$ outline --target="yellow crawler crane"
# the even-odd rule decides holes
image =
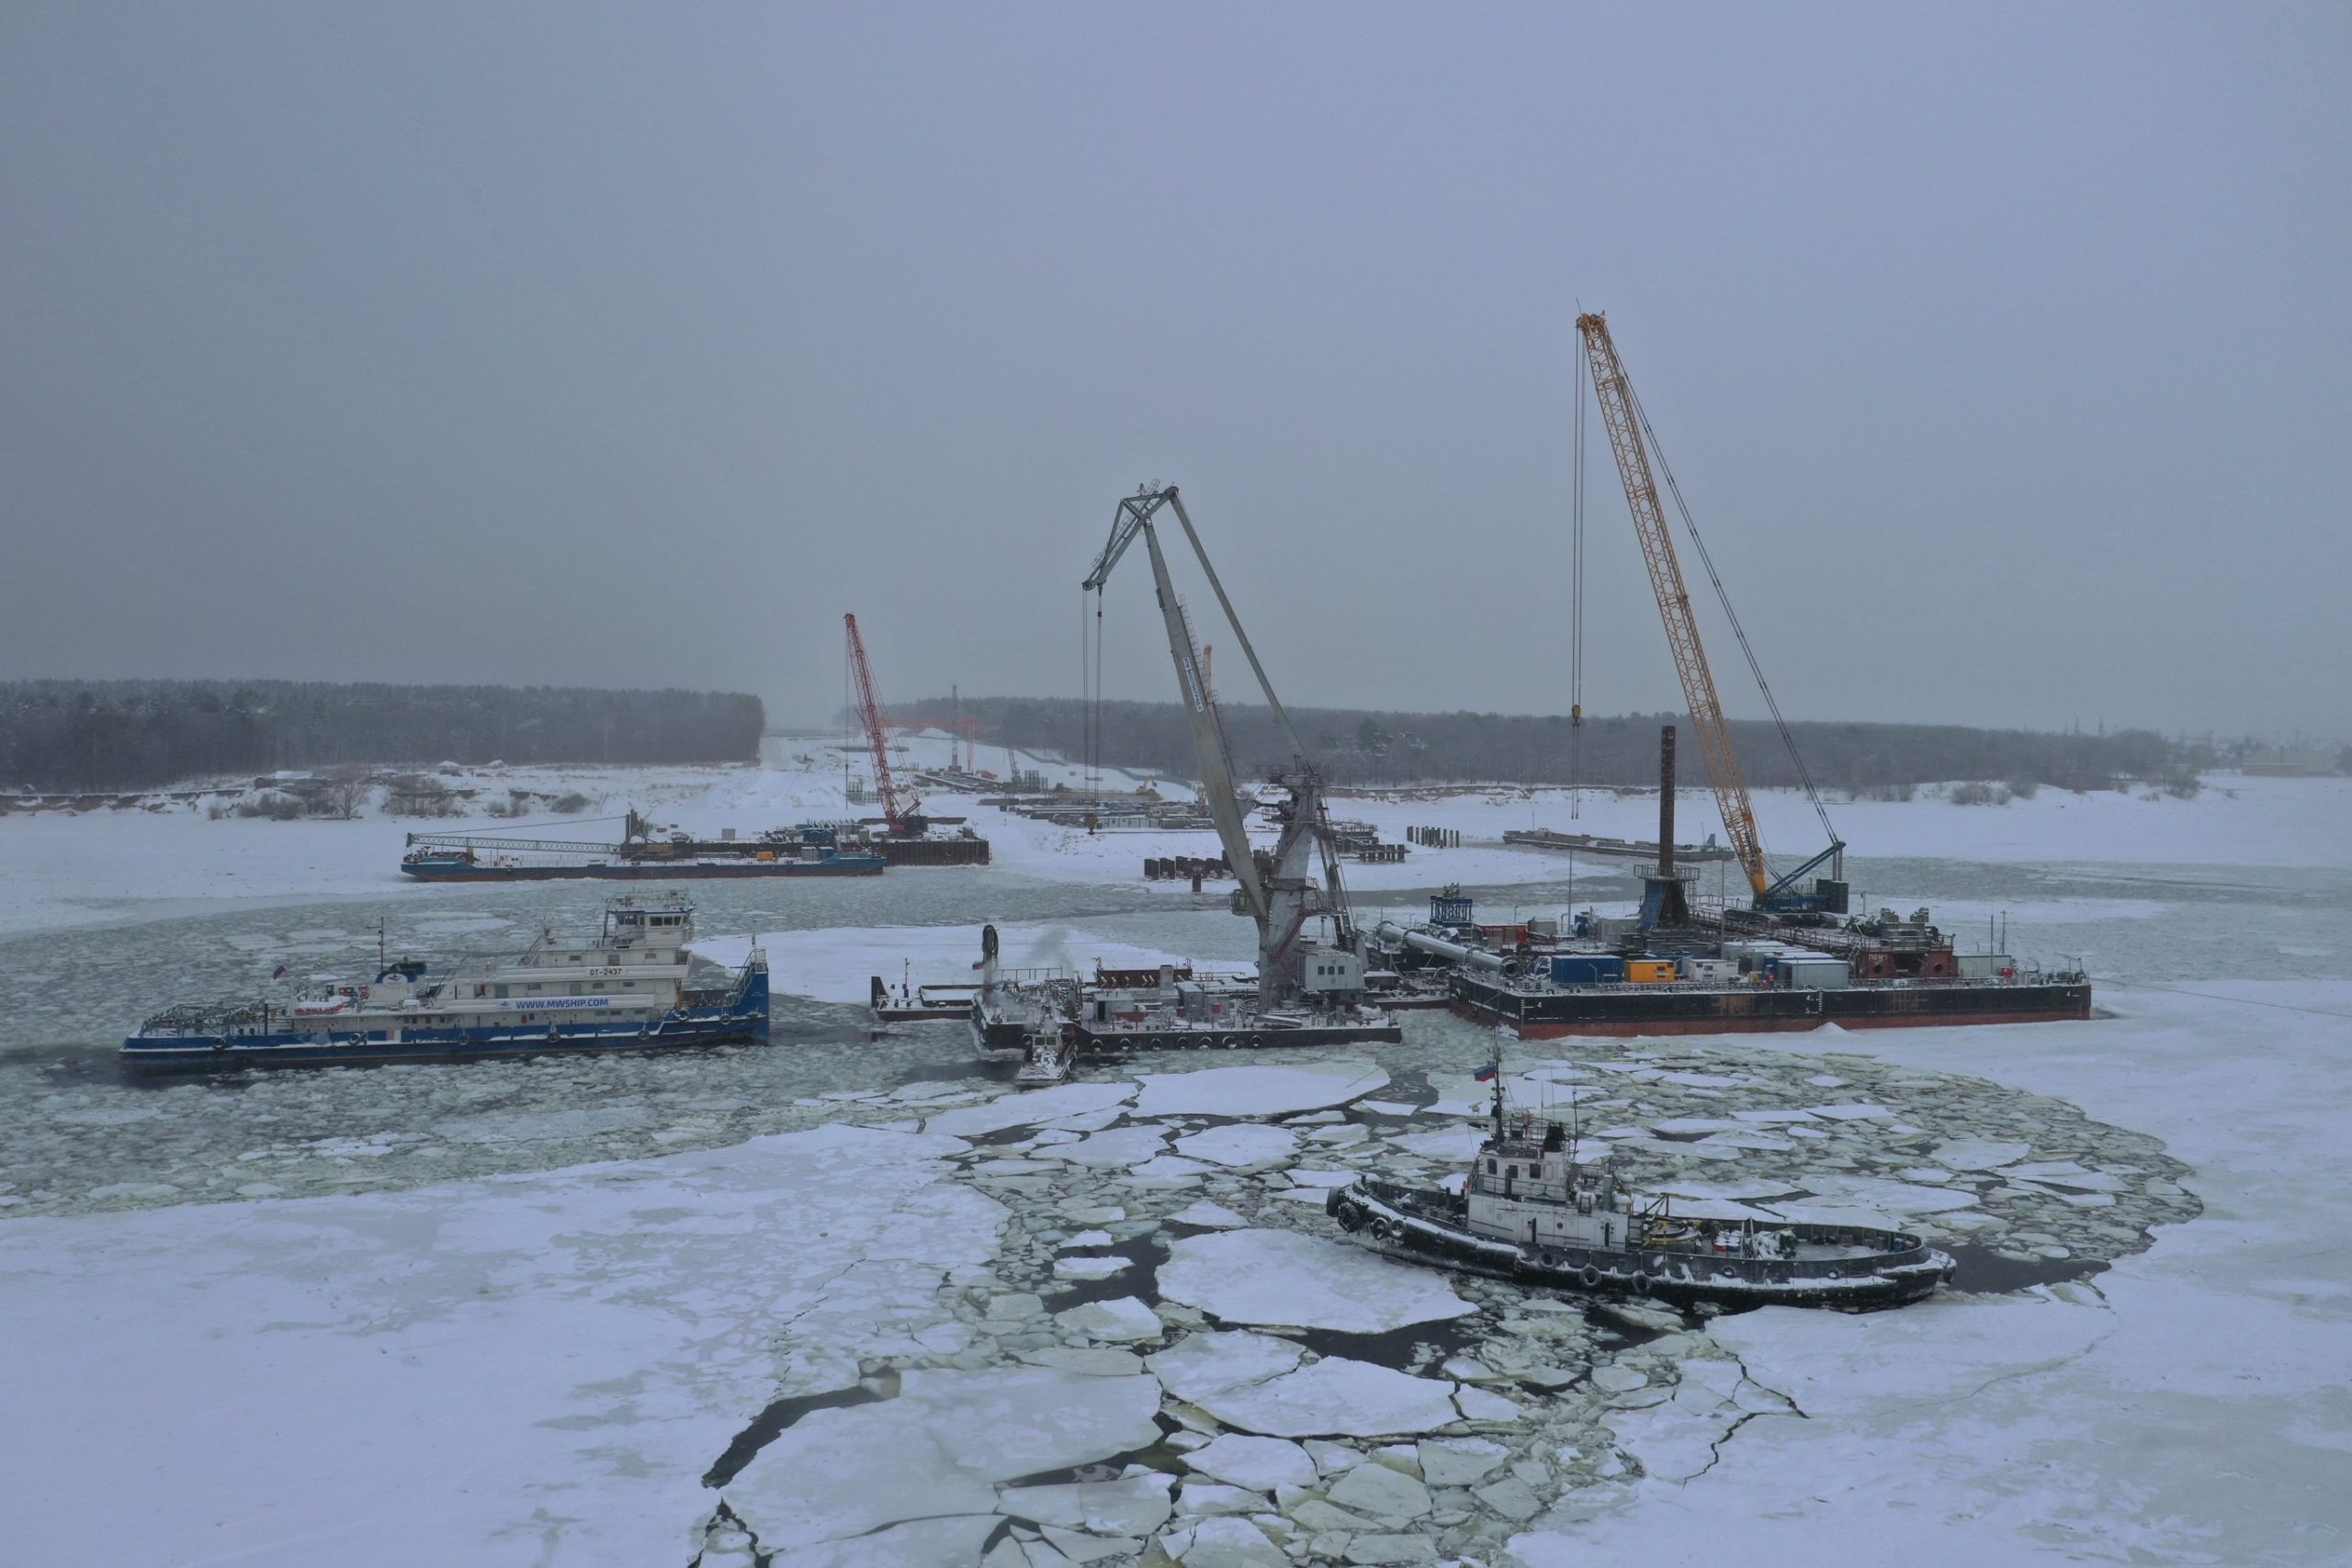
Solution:
[[[1830,837],[1830,848],[1776,882],[1768,865],[1748,791],[1699,631],[1644,434],[1645,421],[1602,314],[1588,311],[1577,318],[1595,391],[1719,812],[1730,842],[1752,887],[1756,909],[1775,912],[1843,908],[1842,849],[1808,777],[1804,786]],[[1798,891],[1802,877],[1827,862],[1838,868],[1812,891]],[[1793,741],[1773,702],[1773,712],[1794,759]]]

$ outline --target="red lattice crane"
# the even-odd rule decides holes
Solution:
[[[902,807],[888,759],[888,724],[876,693],[870,667],[854,614],[844,614],[848,657],[862,723],[873,754],[875,779],[889,832],[895,837],[910,831],[910,818],[921,803],[910,799]]]

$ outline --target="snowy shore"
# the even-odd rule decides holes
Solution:
[[[397,868],[410,831],[514,833],[516,824],[497,818],[389,818],[371,805],[357,819],[212,819],[192,805],[169,807],[0,813],[0,935],[216,911],[223,903],[418,895]],[[2051,789],[2000,806],[1957,806],[1931,792],[1906,802],[1859,800],[1832,807],[1838,829],[1856,857],[2046,865],[2352,866],[2352,779],[2271,779],[2218,775],[2193,799],[2115,791],[2081,795]],[[837,751],[808,742],[771,739],[761,767],[472,771],[451,781],[497,799],[508,789],[583,795],[591,804],[574,817],[535,819],[528,832],[555,839],[618,840],[614,818],[633,807],[692,833],[743,832],[874,812],[845,798]],[[1655,837],[1656,795],[1499,788],[1432,799],[1340,797],[1334,814],[1372,823],[1393,843],[1410,827],[1449,828],[1462,834],[1461,849],[1412,849],[1402,863],[1347,865],[1349,886],[1371,897],[1454,883],[1486,886],[1626,874],[1624,864],[1504,845],[1504,831],[1541,827],[1622,839]],[[925,804],[940,814],[963,817],[991,843],[994,873],[1084,886],[1137,882],[1146,857],[1215,854],[1215,836],[1205,832],[1073,832],[979,804],[979,797],[934,794]],[[1821,834],[1810,807],[1793,791],[1760,791],[1756,803],[1767,846],[1810,854]],[[936,734],[909,739],[910,762],[944,766],[950,742]],[[1704,790],[1684,790],[1684,833],[1713,816]],[[1082,784],[1079,769],[1024,755],[1049,781]]]

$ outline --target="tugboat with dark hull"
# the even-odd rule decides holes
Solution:
[[[1653,1297],[1683,1306],[1801,1305],[1861,1311],[1923,1300],[1954,1273],[1953,1258],[1911,1235],[1867,1226],[1692,1219],[1673,1215],[1667,1197],[1643,1198],[1605,1165],[1597,1173],[1578,1163],[1573,1139],[1562,1123],[1504,1110],[1498,1068],[1491,1127],[1461,1192],[1362,1177],[1328,1195],[1325,1209],[1343,1228],[1398,1258],[1593,1294]]]

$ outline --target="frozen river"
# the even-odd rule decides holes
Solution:
[[[1928,1235],[1963,1258],[1958,1291],[1927,1306],[1868,1318],[1776,1310],[1711,1319],[1593,1308],[1385,1263],[1340,1240],[1318,1208],[1323,1187],[1361,1169],[1434,1179],[1465,1156],[1485,1035],[1444,1016],[1414,1015],[1400,1046],[1094,1065],[1065,1089],[1016,1096],[954,1024],[876,1031],[855,1002],[866,974],[955,978],[985,920],[1023,957],[1248,956],[1244,923],[1180,889],[1001,868],[804,885],[700,885],[702,931],[768,945],[781,993],[768,1048],[123,1082],[110,1059],[121,1032],[161,1004],[250,989],[274,966],[345,972],[397,953],[515,948],[540,924],[593,920],[601,892],[580,886],[354,889],[30,932],[0,942],[0,1298],[8,1318],[0,1509],[29,1560],[736,1564],[1119,1562],[1589,1562],[2015,1561],[2337,1562],[2352,1520],[2336,1482],[2352,1431],[2339,1389],[2352,1272],[2317,1240],[2340,1233],[2352,1174],[2336,1132],[2352,1102],[2352,872],[2324,867],[1909,858],[1849,863],[1871,903],[1926,904],[1964,940],[2006,912],[2019,953],[2087,956],[2107,1016],[2086,1024],[1511,1047],[1517,1095],[1577,1105],[1630,1170],[1702,1213],[1870,1213]],[[1628,883],[1560,877],[1471,887],[1493,915],[1626,897]],[[1362,910],[1417,908],[1419,892],[1394,882]]]

